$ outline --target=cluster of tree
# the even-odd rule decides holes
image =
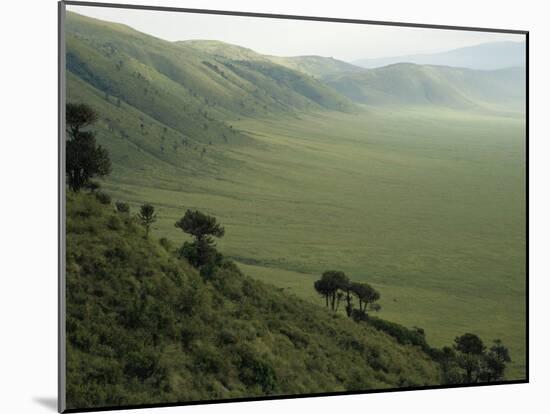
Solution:
[[[337,312],[341,303],[345,303],[346,314],[357,322],[364,321],[379,330],[383,331],[397,339],[398,343],[418,346],[440,365],[443,373],[443,382],[449,384],[465,384],[494,382],[503,380],[506,366],[511,361],[508,349],[502,343],[499,339],[494,340],[493,345],[488,349],[477,335],[469,333],[456,337],[452,347],[447,346],[440,349],[430,347],[426,341],[424,330],[420,328],[409,329],[400,325],[374,317],[369,317],[368,311],[378,311],[382,308],[377,302],[380,298],[380,294],[371,286],[366,283],[353,282],[341,271],[330,270],[323,273],[321,278],[314,283],[314,288],[325,300],[326,307]],[[356,298],[357,304],[353,304]]]
[[[377,302],[380,298],[380,294],[370,285],[366,283],[356,282],[351,281],[342,271],[329,270],[324,272],[321,278],[314,283],[314,288],[325,300],[326,308],[330,307],[333,311],[337,311],[341,302],[345,301],[346,305],[345,308],[348,316],[366,316],[368,311],[380,311],[380,306]],[[354,307],[354,297],[358,302],[358,308]]]
[[[455,338],[454,343],[452,347],[444,347],[440,352],[438,357],[443,373],[445,383],[462,383],[466,384],[494,382],[503,380],[507,363],[511,362],[508,348],[504,346],[499,339],[494,340],[492,346],[488,349],[477,335],[470,333],[466,333],[461,336]]]
[[[91,180],[95,177],[102,177],[108,175],[111,171],[111,164],[107,150],[97,144],[94,133],[85,129],[97,121],[98,116],[94,109],[85,104],[78,104],[70,103],[66,105],[66,130],[67,134],[66,149],[66,170],[67,184],[70,190],[77,192],[86,187],[93,184]]]

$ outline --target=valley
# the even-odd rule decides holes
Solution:
[[[69,15],[68,101],[89,103],[100,113],[97,141],[111,153],[113,173],[101,184],[115,200],[127,201],[135,212],[144,201],[155,205],[159,218],[151,230],[156,238],[165,237],[179,244],[188,239],[173,225],[187,209],[199,209],[217,217],[231,236],[219,240],[220,251],[237,262],[245,274],[322,306],[322,300],[313,289],[313,283],[325,269],[343,270],[353,279],[369,282],[381,292],[381,318],[425,329],[428,341],[435,346],[449,345],[457,335],[467,331],[480,335],[487,344],[498,337],[510,348],[512,361],[506,377],[519,380],[525,375],[525,214],[525,122],[522,74],[515,69],[491,72],[416,65],[397,65],[369,71],[324,59],[295,59],[266,57],[244,48],[221,48],[218,42],[165,42],[122,26]]]

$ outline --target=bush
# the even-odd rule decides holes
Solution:
[[[128,203],[118,201],[115,203],[116,209],[119,213],[129,213],[130,209],[130,207]]]
[[[262,359],[258,359],[254,357],[251,352],[246,352],[245,355],[241,355],[242,360],[240,366],[239,379],[247,386],[259,385],[264,393],[269,394],[273,393],[276,389],[277,385],[277,381],[274,370],[271,365]]]
[[[420,346],[424,351],[430,351],[431,349],[426,342],[423,332],[416,328],[412,330],[401,325],[374,317],[368,317],[368,323],[375,328],[388,334],[396,339],[400,344]]]
[[[205,272],[208,276],[212,275],[213,266],[218,266],[222,263],[223,257],[216,249],[216,248],[206,243],[200,244],[197,242],[185,242],[182,247],[178,251],[178,255],[186,259],[190,264],[196,268],[207,267]]]
[[[111,215],[107,221],[107,227],[112,230],[119,230],[122,228],[122,224],[121,220],[117,217],[113,215],[112,217]]]
[[[144,380],[152,375],[157,365],[157,361],[155,355],[151,352],[147,352],[144,350],[137,352],[131,352],[127,354],[126,359],[126,363],[124,369],[125,374],[129,376],[134,376],[141,380]]]
[[[173,246],[171,242],[167,238],[163,237],[159,239],[159,244],[168,252],[172,251]]]
[[[107,205],[111,203],[111,196],[106,193],[102,192],[97,192],[95,195],[96,199],[102,204],[106,204]]]

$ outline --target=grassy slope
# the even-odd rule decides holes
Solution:
[[[414,110],[394,112],[371,109],[368,117],[360,120],[339,114],[305,117],[300,120],[243,120],[238,126],[252,133],[259,144],[229,152],[239,167],[219,165],[219,173],[174,178],[162,184],[163,188],[154,187],[136,174],[115,174],[105,185],[116,195],[136,204],[144,200],[154,200],[161,208],[161,219],[156,228],[157,233],[183,241],[172,225],[184,208],[199,208],[219,216],[234,237],[220,242],[225,252],[241,262],[257,266],[247,269],[248,274],[284,287],[293,286],[295,292],[316,301],[311,282],[324,270],[335,267],[345,270],[351,277],[371,281],[382,291],[383,317],[408,325],[424,327],[431,342],[437,345],[448,344],[460,332],[475,331],[487,341],[500,336],[511,349],[514,361],[510,376],[521,377],[524,371],[524,271],[525,263],[523,145],[523,124],[522,120],[469,116],[449,111],[427,113]]]
[[[241,115],[255,115],[269,113],[292,113],[297,110],[326,108],[344,110],[353,110],[353,104],[346,98],[311,77],[259,57],[255,59],[244,59],[238,56],[230,59],[188,42],[169,42],[142,34],[126,26],[89,18],[72,13],[67,14],[67,55],[68,69],[93,85],[152,115],[158,120],[189,135],[205,135],[201,128],[206,121],[234,118]],[[221,124],[211,136],[216,137],[227,132]],[[211,119],[204,115],[205,110]]]
[[[510,347],[514,361],[509,378],[521,378],[524,374],[524,217],[524,124],[521,117],[499,117],[471,111],[455,111],[423,105],[415,108],[398,105],[362,108],[361,116],[327,112],[314,116],[270,106],[268,115],[246,109],[256,107],[251,100],[242,110],[223,103],[208,108],[211,117],[202,119],[197,128],[188,126],[186,117],[197,118],[197,106],[206,104],[201,94],[224,97],[214,86],[216,77],[204,70],[195,72],[192,85],[206,83],[196,98],[183,88],[169,105],[174,107],[163,143],[163,125],[155,104],[140,104],[139,95],[117,107],[112,97],[107,102],[102,91],[69,74],[69,100],[84,101],[99,109],[102,121],[98,124],[98,140],[109,149],[114,162],[114,172],[104,184],[118,199],[129,201],[133,207],[150,200],[161,210],[155,232],[181,242],[184,238],[172,225],[185,208],[196,207],[219,216],[233,236],[220,243],[226,253],[249,265],[242,267],[251,275],[292,290],[320,304],[311,287],[312,281],[325,268],[340,268],[355,278],[371,281],[382,291],[383,317],[407,324],[425,327],[429,340],[436,345],[449,344],[456,335],[469,330],[479,334],[487,341],[499,336]],[[141,44],[147,50],[151,38],[131,31],[123,46],[140,45],[131,53],[156,86],[166,81],[166,93],[179,87],[175,71],[168,77],[154,68],[158,61],[142,53]],[[129,29],[113,24],[102,30],[92,25],[89,36],[106,36],[95,43],[108,47],[109,37]],[[233,119],[225,140],[211,130],[228,128],[213,119]],[[192,65],[197,49],[184,51],[178,61],[183,65]],[[117,76],[112,61],[98,72]],[[228,103],[234,98],[237,89],[228,89]],[[86,53],[81,39],[75,49]],[[154,43],[155,48],[175,47]],[[248,91],[241,96],[251,99]]]
[[[394,339],[363,324],[359,324],[243,275],[234,266],[226,265],[205,283],[186,262],[176,259],[169,248],[163,247],[154,239],[145,240],[143,229],[127,214],[116,213],[112,206],[99,204],[92,195],[67,194],[67,408],[89,408],[105,406],[247,397],[267,395],[308,393],[433,384],[439,383],[439,369],[419,349],[398,344]]]
[[[524,111],[525,95],[525,68],[513,68],[490,71],[481,71],[441,66],[425,66],[403,63],[351,74],[337,74],[325,79],[326,83],[354,101],[371,104],[410,104],[437,105],[462,109],[485,109],[507,111]]]

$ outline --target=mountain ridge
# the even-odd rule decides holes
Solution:
[[[393,56],[378,58],[373,58],[359,59],[351,62],[352,64],[366,68],[376,68],[398,63],[410,63],[459,67],[482,70],[492,70],[518,66],[521,67],[525,66],[525,42],[502,41],[504,42],[490,42],[448,50],[443,52]]]

